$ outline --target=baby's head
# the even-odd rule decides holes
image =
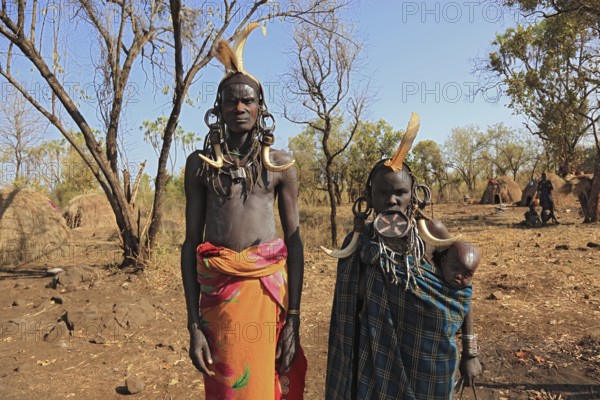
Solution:
[[[479,248],[469,243],[462,241],[458,241],[451,245],[448,249],[440,258],[440,265],[443,277],[446,283],[453,288],[458,289],[471,285],[472,278],[481,260],[481,252]]]

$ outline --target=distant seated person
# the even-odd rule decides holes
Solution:
[[[451,287],[455,289],[461,289],[471,285],[473,276],[481,260],[481,250],[477,247],[464,241],[457,241],[444,251],[434,253],[434,263],[440,267],[444,281]]]
[[[535,204],[532,202],[529,206],[529,210],[524,214],[525,220],[521,224],[527,227],[538,227],[542,225],[542,222],[540,216],[536,210],[535,208]]]
[[[541,216],[542,225],[546,225],[549,220],[552,220],[555,224],[559,224],[556,217],[554,212],[555,210],[552,193],[554,189],[552,182],[547,177],[546,173],[541,173],[541,179],[538,183],[537,194],[539,198],[540,206],[542,207]]]

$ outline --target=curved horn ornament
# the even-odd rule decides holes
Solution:
[[[450,238],[444,239],[440,239],[433,236],[429,231],[426,225],[426,219],[419,219],[417,222],[417,226],[419,231],[419,235],[426,243],[431,245],[435,247],[446,247],[451,245],[460,239],[463,236],[460,234]]]
[[[403,162],[411,147],[417,135],[420,125],[420,119],[417,113],[412,112],[411,117],[408,126],[403,137],[395,155],[391,160],[385,162],[385,165],[391,168],[395,172],[402,170]]]
[[[331,250],[323,246],[320,246],[321,248],[328,256],[336,258],[346,258],[353,254],[357,247],[358,247],[360,234],[359,232],[354,232],[353,236],[350,243],[345,248],[338,250]]]
[[[355,217],[354,222],[353,236],[350,242],[345,248],[338,250],[331,250],[323,246],[320,246],[323,251],[328,255],[335,258],[346,258],[353,254],[358,247],[360,240],[359,240],[364,228],[365,222],[371,211],[370,205],[365,196],[362,196],[355,200],[352,210]]]
[[[220,144],[213,144],[214,151],[215,153],[216,161],[214,161],[207,157],[201,154],[198,154],[201,159],[212,167],[218,169],[222,167],[223,165],[223,159],[222,155],[221,146]]]
[[[289,168],[295,164],[295,160],[283,165],[277,166],[273,164],[270,160],[269,151],[270,153],[270,146],[262,144],[262,161],[266,169],[272,172],[281,172]]]
[[[263,36],[266,36],[266,27],[261,25],[256,22],[251,22],[238,33],[235,38],[233,45],[233,51],[237,59],[238,64],[239,72],[245,73],[243,55],[245,45],[249,35],[256,27],[261,27]]]
[[[277,166],[272,163],[270,159],[270,146],[273,145],[275,139],[273,133],[275,130],[275,118],[267,111],[260,116],[259,122],[260,130],[262,131],[261,146],[261,153],[262,161],[266,169],[272,172],[281,172],[286,170],[292,166],[295,162],[295,160],[283,165]]]

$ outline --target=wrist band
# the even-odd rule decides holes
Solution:
[[[470,357],[476,357],[478,354],[479,347],[478,347],[476,335],[462,335],[463,353],[463,355]]]
[[[300,315],[300,310],[296,309],[288,309],[287,312],[288,315]]]

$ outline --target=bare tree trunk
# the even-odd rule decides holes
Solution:
[[[467,183],[469,195],[471,195],[472,196],[474,192],[474,182],[475,178],[474,177],[467,179]]]
[[[588,209],[591,215],[591,222],[599,222],[600,218],[600,151],[597,152],[595,163],[594,172],[590,194],[588,201]]]
[[[337,247],[337,223],[336,219],[337,215],[337,206],[335,190],[335,186],[332,175],[332,164],[330,160],[326,165],[325,169],[327,182],[327,189],[329,197],[330,205],[330,213],[331,235],[332,241],[331,243],[333,247]]]
[[[335,194],[336,200],[338,206],[341,206],[342,202],[342,190],[340,187],[339,183],[336,181],[334,181]]]
[[[16,152],[15,159],[16,157],[15,170],[15,175],[16,181],[19,181],[21,177],[22,161],[22,154],[21,156],[20,152]]]

